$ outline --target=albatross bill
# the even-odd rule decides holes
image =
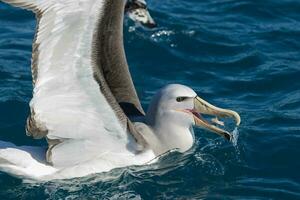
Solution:
[[[35,39],[33,43],[32,64],[32,70],[34,86],[33,97],[30,103],[30,115],[27,122],[27,130],[29,135],[37,139],[46,138],[48,142],[47,154],[44,148],[18,147],[11,144],[0,145],[0,170],[19,176],[37,179],[72,178],[107,171],[112,169],[134,165],[144,165],[157,156],[176,148],[182,153],[193,147],[194,139],[191,129],[193,125],[200,126],[225,137],[230,140],[230,133],[210,123],[202,118],[200,114],[234,118],[238,126],[241,118],[235,111],[219,108],[208,103],[196,95],[195,91],[185,85],[171,84],[162,89],[154,96],[145,115],[134,86],[126,59],[123,40],[123,27],[124,11],[135,13],[135,9],[145,11],[144,0],[129,0],[130,6],[125,8],[126,0],[3,0],[1,1],[35,12],[37,19],[37,26]],[[136,115],[142,119],[138,127],[130,120]],[[43,160],[36,159],[35,154],[43,155]],[[143,18],[135,18],[143,24],[147,25]],[[147,14],[145,19],[150,19]],[[184,112],[175,112],[179,110]]]
[[[217,117],[228,117],[233,118],[236,122],[236,126],[239,126],[241,121],[240,117],[238,113],[232,110],[225,109],[216,107],[209,103],[199,97],[195,97],[195,109],[198,113],[216,116]],[[220,128],[210,123],[200,116],[202,115],[194,115],[195,123],[197,126],[201,126],[207,129],[224,137],[229,140],[231,140],[231,134],[227,131]]]
[[[210,122],[212,122],[219,125],[224,126],[224,122],[220,121],[219,121],[217,117],[224,118],[224,117],[233,118],[235,121],[236,126],[239,126],[241,121],[240,117],[238,113],[232,110],[220,108],[213,105],[202,99],[198,96],[194,98],[194,109],[192,110],[187,110],[187,112],[189,112],[193,115],[195,123],[196,126],[204,128],[224,137],[228,140],[231,140],[231,134],[227,131],[223,129],[222,129],[215,125],[211,123],[202,116],[202,114],[215,116],[215,118]]]

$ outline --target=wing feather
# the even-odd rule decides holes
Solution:
[[[12,5],[18,7],[25,9],[26,9],[30,10],[35,11],[39,10],[39,5],[41,1],[35,0],[1,0],[4,2]]]
[[[94,80],[93,62],[92,57],[93,37],[96,30],[101,13],[104,7],[105,0],[4,0],[2,1],[20,7],[31,10],[36,13],[38,21],[37,30],[33,47],[32,69],[34,86],[33,97],[30,103],[31,110],[31,114],[28,120],[27,127],[29,134],[37,138],[46,136],[49,141],[50,146],[47,160],[54,165],[68,165],[77,164],[83,156],[85,161],[92,158],[97,153],[101,154],[101,151],[116,151],[116,147],[128,145],[128,135],[124,129],[104,96],[100,91],[98,83]],[[68,160],[64,160],[74,148],[82,148],[79,154],[72,155]],[[99,145],[104,148],[94,148]],[[52,144],[51,146],[52,141],[59,141]],[[51,159],[51,156],[56,159]]]

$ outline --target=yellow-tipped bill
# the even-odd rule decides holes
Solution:
[[[197,96],[194,100],[194,110],[191,111],[193,114],[196,126],[202,127],[207,129],[224,137],[229,140],[231,140],[231,134],[227,131],[220,128],[213,124],[217,124],[221,126],[224,126],[224,122],[220,121],[219,121],[218,117],[222,118],[227,117],[233,118],[236,122],[236,126],[240,126],[239,125],[241,121],[239,114],[236,112],[231,110],[219,108],[215,106],[214,106]],[[209,122],[202,117],[201,114],[210,115],[217,117],[210,121],[213,123]]]

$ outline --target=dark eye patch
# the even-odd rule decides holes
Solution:
[[[177,102],[181,102],[189,98],[187,97],[177,97],[176,100]]]

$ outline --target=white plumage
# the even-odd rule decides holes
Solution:
[[[125,157],[129,163],[133,163],[130,158],[134,156],[133,149],[127,148],[132,142],[126,132],[121,126],[115,114],[100,91],[99,86],[93,77],[92,64],[92,54],[91,50],[94,31],[103,6],[104,0],[4,0],[4,2],[38,12],[43,12],[43,17],[40,19],[36,36],[36,42],[38,50],[38,77],[36,81],[32,99],[29,106],[34,110],[36,117],[39,121],[48,131],[48,139],[59,139],[62,143],[55,146],[52,150],[52,162],[55,168],[61,168],[67,166],[74,166],[80,163],[85,163],[93,159],[101,158],[101,166],[94,170],[87,167],[87,172],[79,173],[76,176],[86,175],[88,173],[106,171],[116,167],[120,167],[129,165],[121,162]],[[24,163],[12,162],[16,165],[26,166],[30,161],[30,155],[21,149],[16,150],[14,156],[10,153],[15,150],[11,148],[1,151],[0,157],[10,155],[8,159],[26,156],[28,163]],[[40,166],[47,170],[52,167],[40,165],[33,160],[32,165]],[[114,160],[119,162],[111,163],[111,155],[114,155]],[[19,170],[24,171],[32,167],[26,167]],[[44,173],[31,173],[38,176]],[[155,157],[152,153],[149,160]],[[50,171],[56,171],[54,168]],[[138,159],[136,164],[139,164]]]
[[[230,133],[206,122],[198,113],[235,117],[238,126],[240,119],[238,114],[233,111],[218,108],[199,98],[192,89],[182,85],[173,84],[165,87],[157,93],[149,107],[144,123],[136,123],[135,127],[141,134],[146,143],[143,150],[137,151],[138,144],[128,132],[122,126],[114,111],[104,96],[100,91],[98,82],[94,79],[93,38],[101,17],[106,18],[102,14],[106,2],[111,4],[114,0],[1,0],[10,4],[31,10],[39,16],[40,15],[33,53],[33,65],[37,65],[33,72],[35,85],[30,106],[34,114],[35,124],[40,126],[47,130],[47,139],[60,142],[51,147],[51,164],[46,162],[46,148],[38,147],[18,147],[10,143],[0,142],[0,170],[22,178],[42,180],[69,178],[85,176],[89,174],[102,172],[121,167],[145,164],[157,157],[173,149],[178,149],[181,153],[192,147],[194,140],[192,125],[201,125],[229,139]],[[118,48],[123,45],[120,41]]]

